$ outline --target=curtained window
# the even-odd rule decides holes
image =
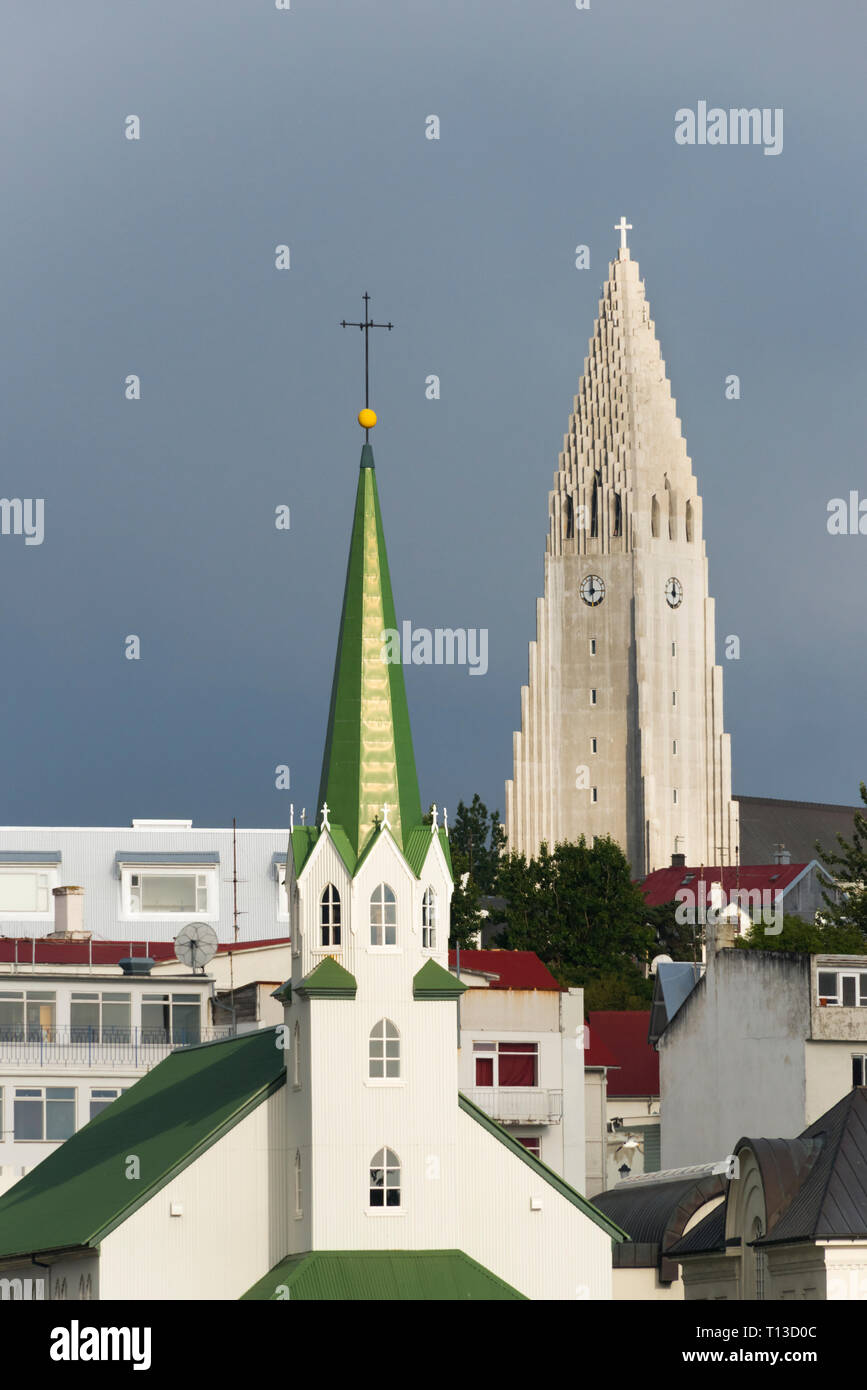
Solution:
[[[505,1088],[522,1086],[533,1087],[538,1086],[538,1043],[523,1042],[474,1043],[475,1077],[476,1086],[488,1086]]]

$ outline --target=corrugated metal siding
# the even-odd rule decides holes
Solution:
[[[464,1111],[458,1111],[456,1159],[459,1165],[459,1248],[532,1299],[563,1300],[608,1299],[612,1297],[611,1238],[583,1213],[522,1162]],[[541,1198],[542,1211],[531,1211],[531,1198]]]
[[[232,829],[140,830],[128,828],[30,828],[0,828],[0,851],[7,857],[17,849],[28,852],[59,851],[62,855],[58,883],[84,886],[85,929],[108,940],[171,941],[187,920],[203,920],[200,912],[158,920],[121,918],[120,879],[115,857],[118,852],[173,856],[182,853],[218,853],[219,918],[209,918],[222,941],[233,941],[232,894]],[[278,914],[278,888],[273,862],[274,853],[286,854],[289,829],[237,830],[237,851],[240,940],[254,940],[288,935],[288,916]],[[44,936],[53,930],[53,919],[2,919],[0,929],[7,936]]]
[[[102,1241],[100,1257],[100,1297],[104,1299],[236,1299],[289,1253],[288,1231],[290,1166],[286,1120],[285,1090],[281,1089],[258,1107]],[[170,1216],[171,1203],[183,1203],[183,1216]]]

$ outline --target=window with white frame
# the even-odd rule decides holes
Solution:
[[[535,1087],[538,1083],[538,1044],[531,1042],[485,1042],[473,1043],[475,1082],[476,1087],[511,1087],[524,1086]]]
[[[853,1087],[858,1087],[867,1085],[867,1054],[852,1054],[852,1083]]]
[[[169,993],[147,993],[142,995],[141,1014],[141,1034],[143,1043],[160,1043],[171,1042],[178,1045],[197,1043],[201,1041],[201,999],[198,994],[173,992]]]
[[[0,916],[19,917],[49,917],[53,914],[52,889],[58,883],[58,870],[56,866],[23,863],[19,865],[5,863],[0,866]]]
[[[370,1079],[399,1079],[401,1074],[400,1043],[400,1035],[396,1026],[389,1019],[381,1019],[372,1029],[369,1036],[369,1049],[368,1074]]]
[[[207,917],[217,916],[216,872],[214,868],[173,867],[129,865],[122,869],[122,893],[125,915],[139,917],[160,917],[196,914]]]
[[[129,1088],[95,1088],[90,1091],[90,1110],[89,1117],[91,1121]]]
[[[56,1007],[56,991],[29,990],[0,990],[0,1040],[8,1042],[26,1042],[51,1041],[55,1038]]]
[[[341,946],[341,904],[339,892],[333,884],[329,883],[324,890],[320,900],[320,943],[323,948]]]
[[[70,1137],[75,1132],[75,1089],[70,1087],[16,1087],[14,1093],[14,1136],[16,1142],[47,1141],[62,1141]]]
[[[529,1152],[538,1158],[541,1158],[541,1137],[537,1135],[533,1136],[514,1135],[518,1142]]]
[[[430,885],[424,892],[422,903],[422,948],[435,950],[436,938],[437,897],[434,888]]]
[[[129,1042],[131,1033],[131,993],[119,991],[72,991],[70,1002],[70,1042]]]
[[[294,1164],[295,1215],[296,1219],[302,1218],[303,1213],[302,1165],[300,1150],[296,1150]]]
[[[819,969],[818,974],[818,993],[820,1005],[847,1007],[867,1007],[867,973],[855,970],[840,970],[836,971]]]
[[[401,1203],[401,1171],[400,1162],[396,1154],[388,1148],[384,1147],[373,1156],[370,1165],[369,1194],[369,1205],[371,1209],[398,1208]]]
[[[396,900],[394,892],[389,885],[382,883],[372,893],[370,903],[370,943],[372,947],[396,946]]]

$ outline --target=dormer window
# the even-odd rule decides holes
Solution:
[[[214,919],[218,914],[217,855],[193,855],[189,858],[172,854],[139,856],[118,854],[117,858],[121,881],[122,917],[164,918],[197,916]]]
[[[33,854],[21,854],[21,862],[13,862],[13,856],[4,853],[0,859],[0,915],[11,917],[51,917],[53,910],[51,891],[58,883],[58,864],[51,862],[36,863]]]
[[[370,903],[370,943],[372,947],[396,946],[396,900],[394,892],[389,885],[382,883],[372,893]]]

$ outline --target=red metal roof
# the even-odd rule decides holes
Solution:
[[[461,970],[474,971],[498,975],[498,979],[490,982],[490,988],[503,989],[560,991],[561,987],[535,953],[530,951],[492,950],[462,950],[460,954]],[[456,951],[449,950],[449,967],[454,967],[456,963]]]
[[[585,1042],[584,1063],[585,1067],[599,1067],[618,1068],[620,1064],[615,1056],[605,1044],[598,1030],[588,1022],[585,1029]],[[609,1078],[608,1088],[610,1092],[611,1083]]]
[[[634,1011],[592,1011],[588,1017],[591,1048],[601,1044],[614,1055],[619,1070],[608,1075],[608,1097],[658,1096],[660,1092],[658,1054],[647,1042],[650,1011],[639,1010]]]
[[[35,964],[87,964],[92,960],[93,965],[116,965],[122,959],[129,957],[143,957],[147,952],[156,962],[175,959],[174,942],[147,941],[124,942],[97,940],[53,941],[42,938],[0,937],[0,962],[12,963],[16,960],[21,964],[32,962],[35,946]],[[218,945],[218,953],[233,952],[280,944],[288,944],[289,937],[227,943]]]
[[[721,883],[727,896],[739,887],[743,891],[766,891],[772,894],[785,891],[808,866],[804,863],[735,866],[670,867],[653,871],[639,885],[648,906],[655,907],[674,901],[679,888],[691,890],[695,895],[696,904],[707,904],[709,897],[709,884],[713,882]]]

